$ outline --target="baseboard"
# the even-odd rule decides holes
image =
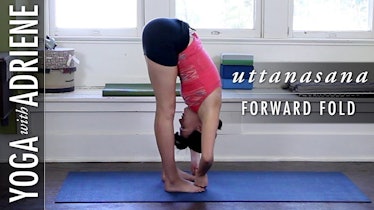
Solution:
[[[215,151],[215,160],[224,162],[261,161],[311,161],[334,162],[374,162],[373,150],[374,144],[372,135],[330,135],[288,134],[242,134],[240,135],[219,135],[216,142]],[[159,162],[160,159],[153,134],[135,135],[112,134],[110,135],[92,135],[66,134],[64,135],[50,135],[46,144],[46,162]],[[176,149],[176,157],[177,161],[189,161],[189,154],[188,150],[180,151]]]

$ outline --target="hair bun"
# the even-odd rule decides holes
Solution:
[[[178,149],[182,150],[187,148],[188,144],[187,146],[187,139],[186,139],[178,134],[178,133],[177,131],[174,135],[175,139],[175,145],[177,148]]]

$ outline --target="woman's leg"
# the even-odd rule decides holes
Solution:
[[[178,71],[176,66],[172,67],[160,65],[152,61],[146,57],[146,61],[149,75],[155,94],[156,100],[156,110],[154,128],[158,149],[161,157],[165,186],[165,190],[169,192],[200,192],[204,189],[195,186],[190,182],[184,179],[179,176],[175,161],[174,148],[174,118],[176,103],[176,97],[175,93],[176,87],[176,80]]]
[[[204,101],[199,109],[198,113],[202,124],[202,150],[200,162],[195,181],[195,185],[202,187],[206,187],[208,184],[208,180],[207,173],[213,163],[214,159],[214,146],[217,133],[217,130],[219,122],[219,118],[221,106],[221,88],[218,88],[210,94]]]

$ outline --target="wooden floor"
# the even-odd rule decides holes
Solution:
[[[66,176],[69,171],[116,171],[120,170],[141,171],[149,171],[160,170],[160,163],[47,163],[46,168],[46,209],[51,210],[104,210],[108,209],[113,210],[144,210],[142,209],[151,210],[247,210],[249,209],[262,210],[274,209],[279,210],[283,209],[292,210],[308,209],[315,210],[374,210],[374,203],[311,203],[289,202],[220,202],[216,203],[212,202],[206,203],[111,203],[89,204],[58,204],[54,203],[55,198]],[[339,171],[345,174],[372,200],[374,200],[374,163],[331,163],[309,162],[250,162],[246,163],[215,163],[212,170],[244,170],[259,171],[263,170],[280,171]],[[179,163],[180,167],[184,169],[188,169],[188,164],[184,163]]]

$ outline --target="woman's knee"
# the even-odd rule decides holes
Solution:
[[[163,118],[170,120],[174,120],[175,112],[175,107],[173,106],[158,106],[156,110],[156,114]]]

